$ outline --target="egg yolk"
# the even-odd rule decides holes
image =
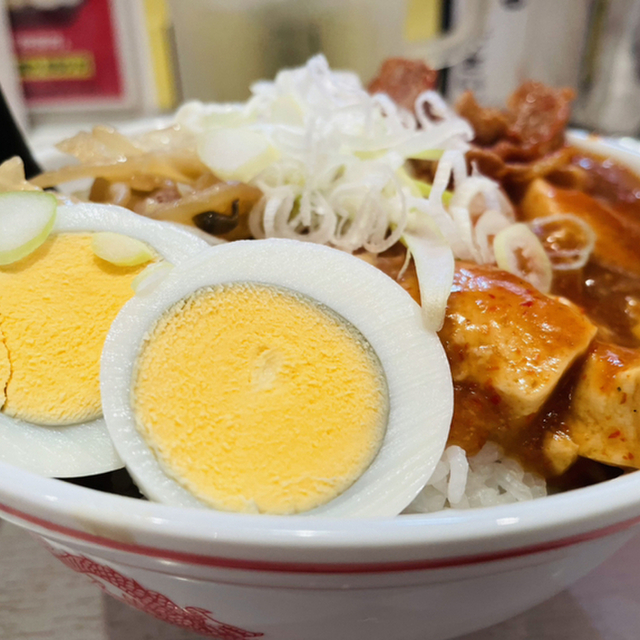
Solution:
[[[332,500],[354,483],[373,461],[384,439],[388,414],[388,392],[384,373],[375,352],[356,328],[326,307],[302,295],[279,287],[250,283],[239,283],[203,288],[175,305],[161,317],[144,342],[134,375],[133,401],[137,428],[155,454],[165,472],[203,502],[222,510],[287,514],[306,511]]]
[[[62,233],[51,237],[30,255],[12,264],[0,266],[0,330],[4,339],[0,345],[0,386],[6,387],[3,411],[10,416],[38,424],[53,425],[69,424],[97,418],[101,413],[99,378],[99,362],[104,341],[111,324],[121,307],[133,294],[130,282],[145,267],[118,267],[95,256],[91,246],[92,233]],[[7,384],[2,386],[4,369],[8,369]]]

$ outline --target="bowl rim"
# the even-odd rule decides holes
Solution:
[[[310,568],[316,573],[322,565],[333,571],[337,568],[391,571],[456,566],[522,556],[565,547],[610,535],[640,523],[640,473],[631,473],[591,486],[526,502],[469,510],[451,510],[428,514],[413,514],[390,518],[331,518],[316,516],[273,516],[227,513],[198,509],[174,507],[96,491],[59,480],[42,477],[0,462],[0,512],[13,521],[55,537],[70,538],[96,546],[194,564],[233,568],[300,572]]]
[[[142,553],[155,549],[168,554],[181,552],[186,560],[195,549],[198,559],[237,558],[239,551],[248,559],[304,566],[304,559],[348,566],[374,560],[380,563],[391,562],[394,568],[419,559],[441,560],[466,558],[473,562],[510,557],[557,548],[608,535],[640,523],[640,473],[631,473],[591,486],[527,502],[468,510],[450,510],[429,514],[414,514],[391,518],[358,519],[311,516],[272,516],[222,513],[208,510],[180,508],[95,491],[59,480],[42,477],[0,462],[0,514],[25,526],[42,530],[52,535],[76,538],[95,545]],[[640,174],[640,142],[629,138],[615,140],[573,130],[567,135],[570,143],[594,152],[607,153]],[[147,128],[167,125],[165,118],[134,122],[125,129],[132,133]],[[133,544],[122,542],[123,532],[135,540]],[[47,154],[41,150],[37,157],[46,160]],[[217,555],[209,555],[214,547]]]

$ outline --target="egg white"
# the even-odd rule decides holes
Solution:
[[[176,506],[210,508],[165,474],[157,459],[136,428],[131,396],[136,363],[144,338],[165,311],[198,289],[222,283],[251,282],[276,285],[298,292],[327,306],[358,329],[376,352],[386,376],[389,395],[389,415],[386,433],[381,449],[370,466],[351,487],[330,502],[305,513],[335,516],[395,516],[404,509],[427,482],[444,450],[453,410],[453,389],[448,361],[436,333],[425,328],[419,305],[393,280],[374,267],[346,253],[320,245],[291,240],[272,239],[235,242],[209,249],[175,269],[150,294],[132,299],[123,307],[113,324],[106,340],[101,363],[101,392],[105,419],[116,449],[142,492],[151,499]]]
[[[31,423],[11,417],[0,411],[0,461],[49,477],[75,477],[98,474],[118,469],[124,466],[113,445],[103,418],[69,425],[45,426]],[[151,220],[114,205],[87,203],[58,206],[55,223],[52,233],[113,231],[138,239],[149,244],[162,258],[175,265],[179,264],[208,246],[206,242],[178,226]]]

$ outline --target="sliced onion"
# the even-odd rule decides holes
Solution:
[[[511,214],[511,209],[510,204],[505,208],[505,201],[499,197],[499,187],[497,183],[485,177],[475,176],[471,176],[463,181],[456,181],[456,185],[455,191],[451,200],[451,205],[467,208],[473,220],[476,220],[481,213],[488,209],[492,209]]]
[[[247,183],[263,170],[278,159],[279,153],[264,134],[247,128],[231,128],[213,129],[204,133],[198,145],[198,153],[201,159],[216,175],[225,180],[235,180]]]
[[[420,198],[407,198],[409,207],[411,208],[411,216],[407,226],[406,231],[412,233],[416,227],[420,228],[424,215],[428,216],[432,222],[436,225],[439,231],[444,237],[454,252],[454,256],[458,256],[459,250],[464,254],[466,250],[462,243],[456,225],[449,213],[441,203],[432,203],[431,201]]]
[[[427,128],[431,126],[440,119],[445,119],[451,110],[440,94],[433,90],[426,90],[419,94],[414,103],[414,109],[419,122],[423,128]],[[430,110],[425,109],[427,105]]]
[[[223,213],[231,210],[233,201],[239,200],[239,210],[248,210],[261,198],[261,193],[256,187],[236,182],[220,182],[208,188],[190,193],[177,200],[164,203],[159,203],[146,207],[142,214],[153,219],[177,222],[182,224],[193,225],[193,219],[197,214],[209,211]]]
[[[449,184],[453,170],[453,161],[451,152],[445,152],[438,163],[431,190],[429,197],[430,202],[442,202],[442,196]]]
[[[209,128],[237,126],[245,122],[246,118],[244,115],[242,105],[238,104],[222,104],[212,103],[206,105],[199,101],[189,101],[181,106],[176,114],[175,119],[180,127],[197,134],[201,133]]]
[[[54,195],[48,193],[32,191],[10,192],[0,194],[0,265],[13,263],[27,256],[34,251],[45,241],[52,229],[55,221],[57,208],[57,200]]]
[[[452,171],[458,183],[468,177],[464,154],[473,135],[470,125],[456,114],[433,92],[421,96],[422,113],[427,102],[437,118],[420,128],[414,116],[398,106],[385,94],[371,96],[353,74],[331,71],[324,56],[316,56],[301,68],[281,71],[272,82],[259,82],[252,87],[252,98],[243,105],[205,105],[194,103],[184,107],[179,114],[180,124],[206,140],[199,147],[201,158],[220,176],[248,180],[262,191],[265,199],[252,207],[248,222],[255,237],[280,235],[305,241],[325,242],[349,251],[363,248],[376,253],[383,251],[402,235],[410,209],[410,198],[418,198],[415,187],[396,175],[409,157],[439,159],[439,176],[430,192],[429,200],[441,227],[451,242],[459,242],[456,226],[444,206],[451,194],[445,194]],[[275,148],[278,158],[269,157]]]
[[[138,180],[141,175],[170,180],[177,183],[189,184],[208,171],[207,167],[202,162],[190,149],[186,149],[173,152],[155,152],[132,157],[122,162],[115,160],[105,164],[97,164],[93,163],[78,165],[69,165],[57,170],[46,172],[31,179],[31,183],[41,188],[52,187],[66,182],[89,178],[101,177],[111,182],[121,182],[129,184],[133,180]]]
[[[461,207],[449,206],[449,212],[456,226],[460,242],[456,255],[459,259],[468,260],[473,259],[475,253],[474,248],[472,221],[468,209]]]
[[[574,270],[582,268],[588,261],[595,246],[596,235],[590,225],[576,215],[570,214],[556,214],[550,216],[537,218],[529,222],[528,225],[540,240],[548,255],[554,270]]]
[[[286,198],[286,194],[275,196],[268,199],[265,204],[263,216],[263,226],[265,237],[269,238],[276,236],[276,227],[275,220],[278,212]]]
[[[525,223],[517,223],[502,230],[495,237],[493,246],[498,267],[527,281],[543,293],[549,293],[552,281],[552,266],[549,258],[538,238]]]
[[[495,262],[495,257],[493,243],[495,236],[504,229],[511,225],[511,221],[502,213],[492,209],[486,211],[479,217],[474,229],[476,246],[478,250],[477,262],[486,264]]]
[[[146,263],[153,259],[156,255],[149,245],[142,241],[122,234],[107,231],[94,233],[92,239],[92,250],[96,256],[117,266],[134,266]]]
[[[83,163],[106,163],[116,161],[123,161],[130,157],[143,154],[143,150],[138,147],[128,138],[111,127],[101,126],[95,126],[91,133],[82,131],[71,138],[62,141],[55,146],[62,152],[73,156]]]
[[[263,224],[263,216],[268,198],[264,195],[251,209],[248,220],[249,228],[252,237],[256,239],[263,239],[266,237]]]
[[[428,183],[417,179],[412,180],[413,184],[417,189],[420,195],[426,198],[429,198],[432,189],[432,185]],[[453,192],[451,191],[445,190],[442,195],[442,201],[444,205],[448,205],[450,203],[453,196]]]
[[[427,216],[423,216],[421,228],[411,233],[404,232],[403,239],[413,258],[419,285],[423,317],[427,329],[437,331],[441,330],[444,320],[447,301],[450,294],[453,281],[455,263],[453,253],[448,243],[435,224]]]
[[[39,190],[38,188],[26,180],[24,168],[24,164],[21,158],[15,156],[5,161],[0,164],[0,192],[9,191],[30,191]]]

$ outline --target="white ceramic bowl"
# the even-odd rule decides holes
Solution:
[[[95,491],[37,476],[7,465],[0,465],[0,516],[34,533],[65,564],[88,577],[112,596],[164,620],[214,638],[236,640],[261,637],[278,640],[434,640],[449,638],[497,623],[547,599],[598,565],[633,536],[640,521],[640,473],[630,474],[594,486],[525,503],[484,509],[368,520],[239,515],[175,508]],[[622,147],[587,138],[594,151],[612,149],[616,157],[639,169],[639,158]]]
[[[449,638],[494,624],[547,599],[587,573],[630,539],[640,521],[640,472],[587,488],[516,505],[475,510],[368,520],[238,515],[177,508],[101,493],[0,465],[0,515],[36,534],[58,558],[115,597],[164,620],[222,640],[259,637],[276,640],[435,640]]]

